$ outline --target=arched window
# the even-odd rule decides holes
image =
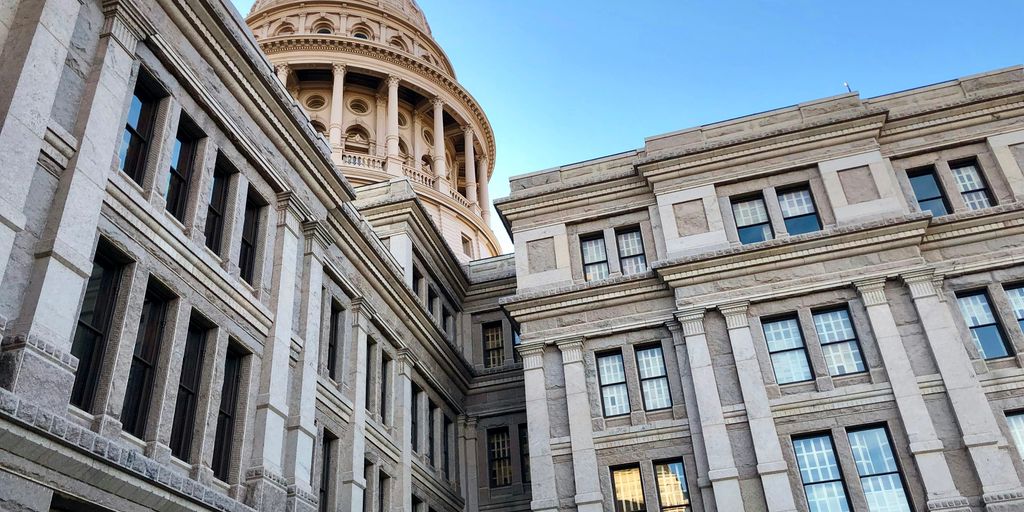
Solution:
[[[402,39],[396,36],[391,39],[389,43],[391,46],[402,51],[407,51],[407,47]]]
[[[369,154],[369,144],[370,140],[369,133],[361,126],[356,125],[349,128],[346,133],[345,147],[345,151],[349,153]]]
[[[367,40],[373,39],[373,34],[371,30],[365,25],[361,24],[354,27],[351,31],[352,37],[360,39]]]
[[[315,120],[311,122],[311,126],[312,126],[314,130],[322,134],[327,135],[327,131],[326,127],[320,122]]]
[[[425,173],[433,175],[433,162],[431,156],[424,154],[421,159],[421,168]]]
[[[328,35],[334,33],[334,28],[329,22],[325,21],[320,21],[314,25],[313,32],[316,34],[323,34]]]
[[[283,35],[290,35],[295,33],[295,29],[294,26],[288,23],[285,23],[278,27],[278,28],[274,35],[280,36]]]
[[[400,155],[404,161],[408,162],[410,159],[410,155],[406,144],[404,140],[399,139],[399,149]]]

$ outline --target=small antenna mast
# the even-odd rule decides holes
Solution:
[[[848,82],[844,80],[843,85],[844,86],[845,86],[848,92],[852,92],[852,90]]]

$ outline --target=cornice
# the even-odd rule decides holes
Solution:
[[[656,204],[656,200],[645,180],[631,171],[612,178],[607,175],[597,176],[589,180],[574,181],[557,190],[553,190],[546,194],[541,193],[527,198],[512,198],[502,202],[501,214],[510,221],[521,219],[524,215],[535,216],[558,211],[566,213],[583,204],[607,204],[606,209],[621,213],[642,208]],[[642,196],[639,201],[634,201],[627,204],[610,204],[614,201],[626,198],[636,198]],[[557,222],[570,224],[575,217],[562,215]],[[576,215],[587,218],[596,217],[593,210]],[[516,226],[516,230],[532,228],[533,224],[525,224],[520,226]]]

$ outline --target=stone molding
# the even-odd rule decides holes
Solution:
[[[908,287],[914,300],[920,299],[935,295],[940,295],[937,290],[941,289],[941,282],[942,276],[937,274],[933,269],[928,268],[901,273],[900,277]]]
[[[692,309],[687,309],[676,312],[676,317],[682,327],[684,336],[693,336],[705,334],[704,318],[706,312],[706,308],[694,308]]]
[[[884,305],[888,303],[884,290],[886,280],[885,276],[855,281],[852,283],[860,295],[865,306]]]
[[[717,306],[717,308],[725,317],[728,329],[744,328],[749,326],[749,319],[748,314],[749,302],[743,301],[744,302],[731,303]]]
[[[584,338],[579,337],[560,341],[555,344],[562,353],[563,365],[582,362],[583,354]]]
[[[985,504],[993,504],[1005,502],[1024,501],[1024,490],[1018,490],[1011,490],[984,494],[982,498]]]
[[[542,368],[543,364],[543,355],[545,344],[543,343],[525,343],[516,348],[522,357],[524,371]]]
[[[136,4],[127,0],[105,0],[101,6],[105,17],[103,27],[100,33],[101,38],[108,36],[118,43],[130,55],[134,55],[137,43],[156,33],[156,28],[138,9]]]
[[[314,220],[303,223],[303,231],[305,243],[305,253],[321,254],[333,244],[330,236],[330,231],[327,227],[325,222],[321,221]]]
[[[27,335],[21,334],[9,336],[3,338],[0,344],[0,352],[4,352],[16,350],[23,348],[36,352],[69,372],[74,373],[77,369],[79,363],[78,359],[69,352],[65,352],[61,350],[55,345],[45,341],[34,334]]]

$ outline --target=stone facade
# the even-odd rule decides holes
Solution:
[[[647,139],[642,149],[512,178],[510,196],[495,203],[516,247],[517,292],[499,301],[520,326],[535,510],[667,510],[680,483],[662,479],[683,474],[691,510],[1024,510],[1023,360],[1024,276],[1021,227],[1024,217],[1024,68],[1016,67],[871,99],[848,94]]]

